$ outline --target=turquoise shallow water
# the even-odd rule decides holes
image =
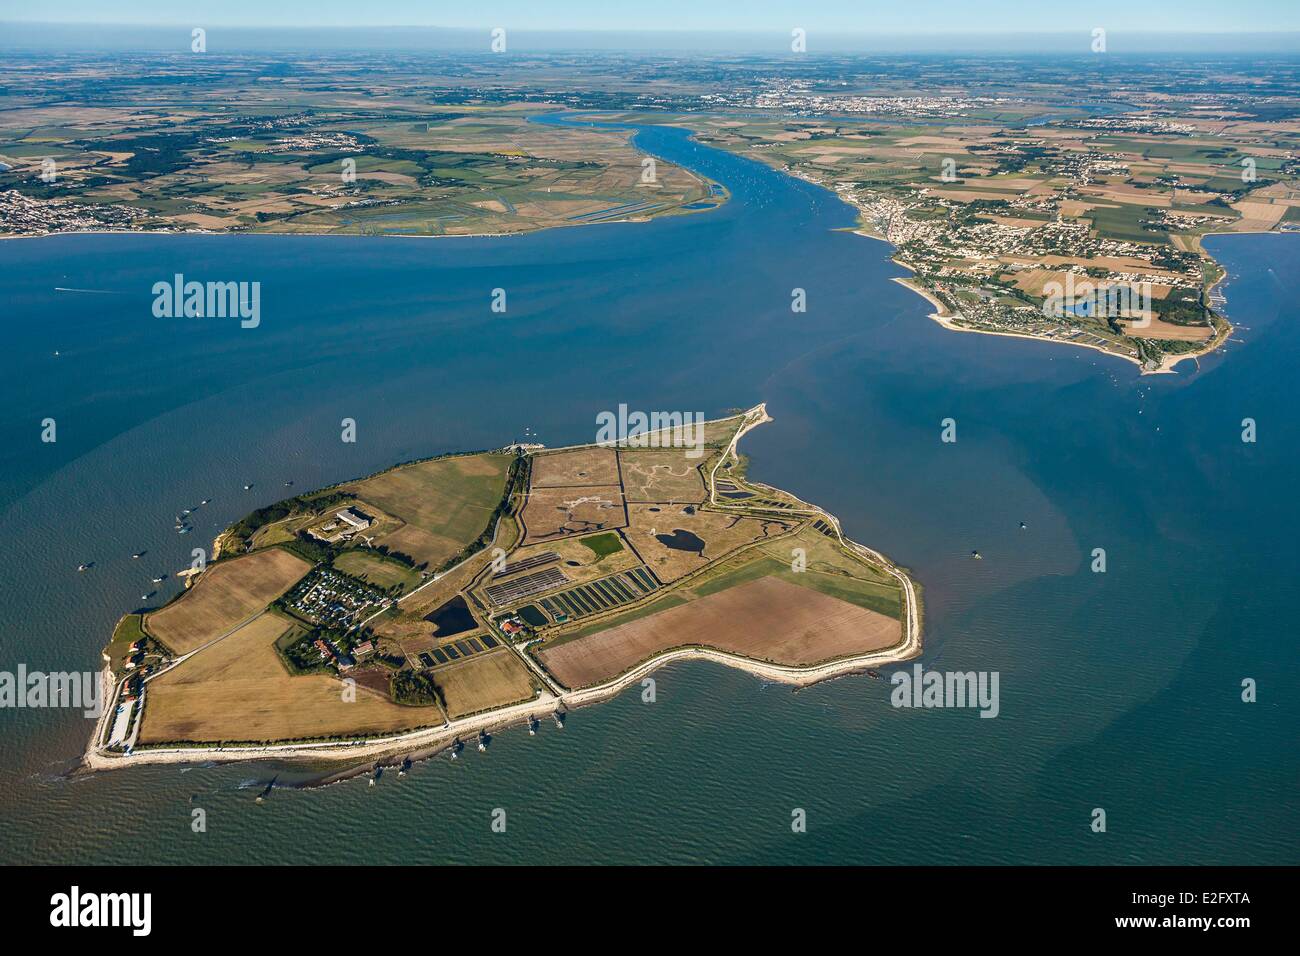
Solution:
[[[128,555],[144,547],[163,569],[179,567],[224,524],[283,492],[342,480],[409,457],[503,444],[531,428],[549,445],[590,440],[601,409],[723,410],[765,400],[775,420],[746,439],[755,475],[835,510],[849,533],[910,567],[926,589],[927,667],[999,671],[1002,715],[892,709],[886,683],[848,678],[794,693],[712,664],[681,664],[660,671],[655,705],[633,693],[574,714],[564,730],[504,731],[487,754],[432,761],[370,789],[360,781],[253,802],[254,786],[280,767],[148,768],[69,781],[60,775],[85,744],[88,722],[64,711],[0,711],[0,859],[9,862],[975,862],[1296,863],[1300,844],[1294,622],[1297,574],[1296,300],[1300,245],[1293,236],[1233,236],[1208,243],[1230,272],[1228,311],[1242,327],[1228,351],[1176,375],[1139,378],[1133,366],[1081,350],[944,331],[926,318],[926,303],[897,285],[887,245],[843,232],[853,212],[824,191],[693,143],[677,130],[645,128],[639,144],[725,184],[733,197],[722,209],[645,224],[603,225],[508,239],[75,236],[0,244],[0,280],[9,335],[0,402],[0,572],[8,612],[0,632],[0,668],[92,669],[115,616],[137,603],[148,576]],[[149,287],[179,271],[193,278],[262,281],[262,326],[154,319]],[[207,496],[194,536],[176,537],[171,515]],[[357,444],[337,441],[342,416],[358,420]],[[493,287],[509,290],[507,316],[488,310]],[[1259,680],[1259,703],[1240,703],[1241,678]],[[57,445],[38,442],[43,417],[59,421]],[[208,810],[208,833],[190,833],[191,806]],[[809,313],[789,312],[791,288],[808,290]],[[1109,572],[1090,574],[1086,556],[1104,546]],[[958,443],[939,442],[942,418],[958,419]],[[1259,442],[1240,442],[1241,418],[1258,420]],[[1089,832],[1091,809],[1107,809],[1108,833]],[[808,833],[790,833],[794,807],[808,811]],[[496,807],[507,810],[506,834],[488,828]]]

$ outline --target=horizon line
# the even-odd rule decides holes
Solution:
[[[793,29],[803,29],[807,32],[832,32],[841,37],[882,37],[893,38],[955,36],[1011,36],[1015,37],[1088,35],[1091,29],[1082,27],[1054,30],[1008,30],[999,28],[902,31],[873,31],[826,26],[804,27],[795,22],[790,28],[712,29],[656,28],[518,27],[512,29],[521,33],[632,34],[786,36]],[[239,23],[217,23],[221,29],[257,30],[435,30],[464,33],[475,33],[500,28],[511,29],[508,24],[488,23],[473,27],[418,23],[393,24],[377,23],[334,24],[271,23],[261,24]],[[144,22],[70,20],[0,19],[0,25],[142,29],[191,28],[202,25],[192,21]],[[1127,36],[1300,36],[1300,29],[1273,30],[1261,29],[1196,30],[1186,29],[1151,30],[1146,29],[1105,28],[1108,34]]]

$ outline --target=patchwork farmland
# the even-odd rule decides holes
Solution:
[[[222,534],[227,547],[245,552],[216,563],[180,598],[127,627],[142,667],[121,678],[121,694],[142,708],[133,734],[105,746],[119,751],[187,744],[257,745],[276,740],[330,742],[421,728],[447,728],[533,703],[562,704],[570,693],[611,682],[664,654],[684,648],[711,649],[753,666],[856,668],[855,659],[883,652],[909,653],[918,631],[914,596],[902,574],[873,553],[842,539],[832,517],[786,493],[748,482],[735,445],[743,433],[768,419],[762,406],[706,425],[702,456],[671,448],[585,447],[553,450],[515,449],[419,461],[260,509]]]

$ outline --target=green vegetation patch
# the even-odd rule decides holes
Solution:
[[[776,575],[790,570],[787,564],[769,557],[748,562],[737,568],[709,576],[705,580],[691,586],[691,590],[697,595],[702,597],[729,589],[729,588],[771,575]]]
[[[398,560],[370,550],[348,549],[333,560],[333,567],[350,576],[386,591],[406,591],[420,582],[419,572]]]
[[[143,614],[128,614],[123,616],[115,628],[111,641],[115,645],[128,646],[141,639],[147,639],[147,635],[143,629]]]
[[[144,640],[147,650],[151,640],[142,627],[143,614],[128,614],[123,616],[116,626],[109,644],[104,650],[115,676],[119,677],[126,673],[125,665],[132,652],[132,647],[136,642]]]
[[[612,532],[607,532],[580,539],[580,543],[587,547],[594,555],[596,559],[600,560],[623,550],[623,545],[618,535]]]
[[[290,674],[297,675],[332,671],[329,661],[320,657],[319,652],[313,644],[317,637],[328,636],[326,632],[310,630],[294,619],[282,615],[286,624],[286,629],[275,641],[275,649]]]
[[[412,706],[432,706],[441,704],[440,690],[432,678],[422,673],[404,670],[392,675],[389,694],[396,703]]]
[[[902,619],[902,591],[896,586],[875,583],[845,576],[824,573],[810,570],[802,573],[793,573],[788,567],[776,576],[791,583],[805,587],[896,619]]]

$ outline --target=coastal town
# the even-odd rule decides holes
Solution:
[[[1214,286],[1223,272],[1200,245],[1205,234],[1300,230],[1300,135],[1292,124],[1267,120],[1279,97],[1263,93],[1256,100],[1261,119],[1251,117],[1251,100],[1205,93],[1117,94],[1099,83],[1089,112],[1024,95],[871,97],[840,90],[843,82],[770,80],[743,96],[749,114],[687,119],[704,141],[754,158],[830,190],[859,211],[862,231],[894,245],[894,259],[914,273],[905,283],[932,301],[935,318],[950,329],[1036,337],[1088,346],[1131,360],[1145,371],[1161,371],[1220,346],[1231,328],[1216,308]]]

